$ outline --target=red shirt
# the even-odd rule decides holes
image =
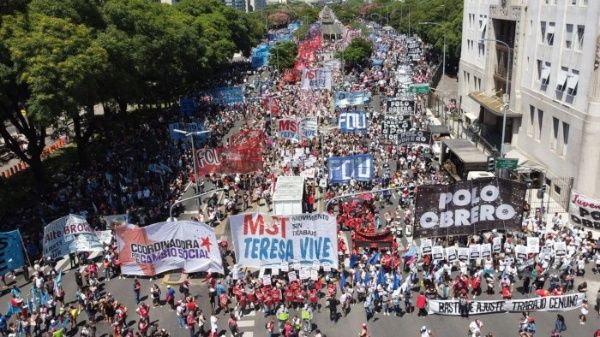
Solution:
[[[421,294],[417,297],[416,301],[416,305],[415,306],[419,309],[423,309],[426,307],[427,303],[427,299],[425,295]]]

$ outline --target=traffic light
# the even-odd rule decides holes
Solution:
[[[487,171],[492,172],[494,172],[496,168],[496,164],[495,159],[493,156],[488,156],[487,163]]]
[[[542,185],[540,189],[538,189],[537,194],[537,198],[539,199],[543,199],[544,197],[544,195],[546,191],[546,185],[544,185],[546,184]]]
[[[544,173],[538,170],[532,170],[529,174],[529,178],[531,181],[531,188],[534,189],[540,189],[545,188],[544,179]]]

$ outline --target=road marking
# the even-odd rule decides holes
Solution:
[[[253,337],[253,332],[251,331],[245,331],[244,333],[243,331],[242,337]]]
[[[187,191],[192,184],[191,180],[186,187],[185,186],[184,193],[187,192]]]
[[[255,321],[253,320],[242,320],[238,321],[238,326],[241,328],[254,327],[255,325]]]
[[[198,215],[199,213],[199,211],[198,210],[195,210],[191,211],[185,211],[181,214],[190,215]]]
[[[245,315],[243,316],[246,317],[252,317],[256,316],[256,310],[252,310],[252,311]]]

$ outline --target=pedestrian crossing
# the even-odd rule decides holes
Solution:
[[[252,311],[244,315],[237,321],[239,329],[242,332],[241,337],[253,337],[254,335],[254,331],[250,331],[254,329],[255,325],[256,312],[257,311],[253,310]]]

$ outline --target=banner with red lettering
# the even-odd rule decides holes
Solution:
[[[233,245],[235,250],[238,265],[242,267],[265,268],[279,268],[283,265],[287,266],[291,263],[298,263],[304,266],[312,266],[316,264],[338,269],[337,229],[335,216],[324,213],[317,214],[283,215],[278,216],[260,213],[247,213],[229,217],[230,221]]]
[[[290,139],[295,141],[299,141],[300,137],[300,120],[292,118],[283,118],[278,120],[277,121],[277,133],[278,137],[286,139]]]
[[[262,170],[263,166],[262,147],[259,147],[252,141],[244,145],[234,145],[226,147],[208,148],[196,150],[196,157],[198,174],[202,176],[217,172],[220,173],[231,174],[238,173],[245,174]]]
[[[186,273],[199,272],[210,272],[224,274],[221,256],[214,230],[206,224],[193,221],[177,221],[156,223],[145,227],[120,227],[115,230],[115,234],[121,265],[121,272],[126,275],[132,275],[153,276],[170,270],[181,269]]]
[[[302,73],[301,88],[304,90],[327,89],[330,90],[332,83],[332,69],[325,67],[320,68],[303,69]]]
[[[70,215],[57,219],[53,221],[44,227],[43,250],[44,257],[57,258],[63,257],[71,253],[82,252],[97,252],[103,250],[103,246],[96,233],[88,223],[84,217],[70,214]]]
[[[600,201],[587,197],[577,192],[573,191],[571,195],[569,209],[570,218],[572,223],[594,229],[600,229]]]

